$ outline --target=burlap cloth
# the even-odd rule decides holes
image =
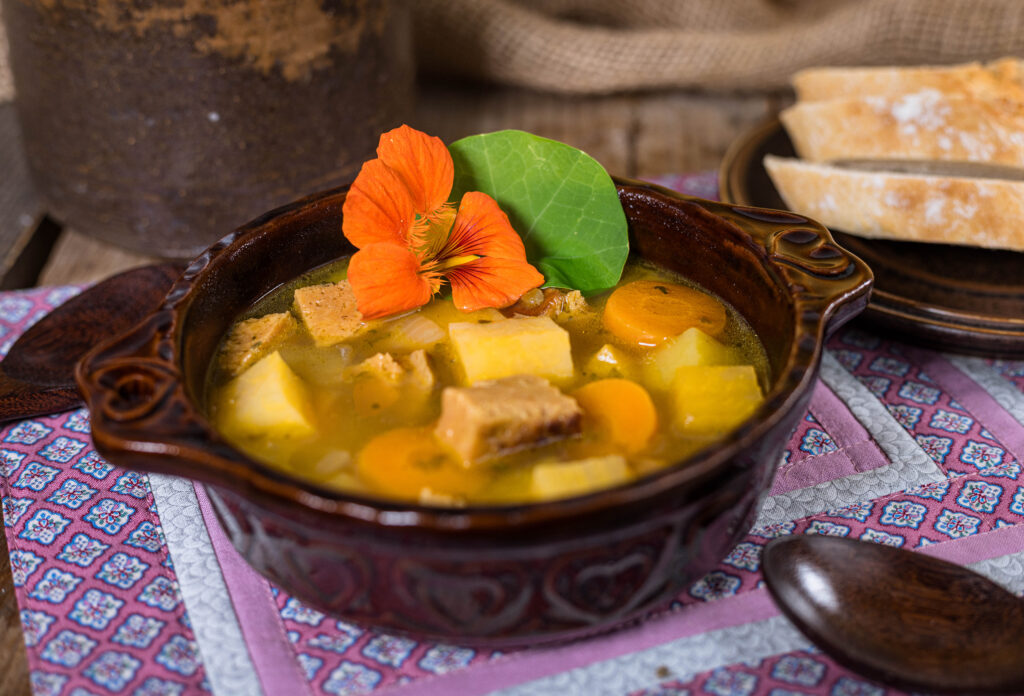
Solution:
[[[1005,55],[1024,55],[1024,3],[1020,0],[417,0],[418,53],[423,68],[558,92],[595,93],[647,88],[690,87],[717,90],[782,88],[793,71],[810,65],[944,63],[987,59]]]
[[[943,63],[989,59],[1006,55],[1024,55],[1024,0],[412,0],[420,66],[425,72],[466,77],[566,93],[600,93],[639,89],[682,87],[716,90],[772,90],[782,88],[791,72],[809,65]],[[12,88],[6,62],[6,40],[0,31],[0,102],[11,96]]]

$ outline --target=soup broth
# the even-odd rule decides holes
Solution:
[[[230,442],[257,460],[324,485],[358,493],[437,505],[510,504],[579,495],[620,484],[682,460],[728,434],[756,409],[768,380],[766,354],[750,327],[734,310],[684,279],[648,264],[630,262],[617,289],[584,299],[578,293],[548,289],[529,292],[513,308],[460,313],[448,297],[436,298],[415,312],[362,323],[345,281],[345,260],[317,270],[274,292],[238,320],[226,336],[208,377],[208,410],[214,423]]]

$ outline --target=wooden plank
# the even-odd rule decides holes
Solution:
[[[510,128],[524,130],[567,143],[584,150],[600,161],[609,171],[629,173],[631,155],[632,99],[628,96],[594,97],[573,97],[522,90],[435,83],[421,85],[415,118],[411,125],[450,142],[467,135]]]
[[[634,176],[641,178],[668,174],[717,169],[726,150],[735,139],[766,119],[772,111],[773,105],[762,95],[712,95],[677,93],[652,98],[640,96],[636,98],[634,141],[636,164]]]
[[[157,257],[144,255],[129,251],[83,234],[72,229],[65,229],[55,246],[53,251],[39,278],[39,285],[85,284],[95,282],[127,269],[157,261]]]
[[[40,267],[53,242],[44,235],[33,241],[34,234],[44,217],[42,204],[31,183],[27,164],[21,144],[21,136],[12,102],[0,105],[0,157],[3,184],[0,188],[0,287],[7,288],[34,284]]]
[[[422,87],[414,126],[450,141],[470,134],[508,128],[523,129],[579,147],[598,159],[610,172],[632,177],[647,177],[717,168],[727,148],[736,138],[768,117],[778,107],[765,94],[716,95],[667,91],[599,97],[583,97],[531,92],[526,90],[427,84]]]

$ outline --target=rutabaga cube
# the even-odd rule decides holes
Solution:
[[[621,378],[639,381],[639,366],[637,360],[623,349],[606,343],[587,361],[583,370],[586,376],[602,379],[609,378]]]
[[[617,485],[630,479],[632,475],[624,458],[620,455],[608,455],[567,462],[540,463],[532,469],[531,496],[538,501],[584,494]]]
[[[667,390],[672,386],[676,372],[682,366],[697,366],[735,365],[743,361],[737,349],[725,345],[696,327],[685,330],[682,334],[656,349],[649,356],[644,370],[649,383],[654,389]]]
[[[275,351],[258,362],[226,386],[217,419],[225,432],[242,436],[301,437],[310,435],[315,431],[309,394],[306,386],[284,361],[279,352]]]
[[[488,323],[451,323],[448,327],[452,347],[466,384],[524,374],[540,376],[554,381],[570,379],[573,375],[573,364],[571,355],[569,334],[548,316],[509,319]]]
[[[733,429],[750,416],[763,400],[755,369],[749,365],[736,366],[683,366],[678,368],[675,374],[672,390],[675,426],[684,433],[692,435],[722,435]]]

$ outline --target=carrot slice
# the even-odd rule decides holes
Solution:
[[[456,502],[479,491],[487,482],[486,472],[464,467],[436,440],[430,427],[391,429],[376,437],[364,446],[357,457],[357,470],[362,480],[373,490],[383,495],[408,500],[436,500],[451,499]]]
[[[600,432],[602,436],[628,453],[633,453],[642,450],[657,430],[658,420],[656,408],[650,396],[642,386],[630,380],[618,378],[611,378],[592,382],[575,391],[572,395],[583,409],[586,421],[590,421]]]
[[[659,345],[693,327],[697,327],[709,335],[717,337],[724,330],[726,323],[725,307],[716,299],[705,293],[680,285],[651,280],[642,280],[629,283],[615,290],[608,299],[603,315],[604,327],[623,343],[643,347],[649,347]]]

